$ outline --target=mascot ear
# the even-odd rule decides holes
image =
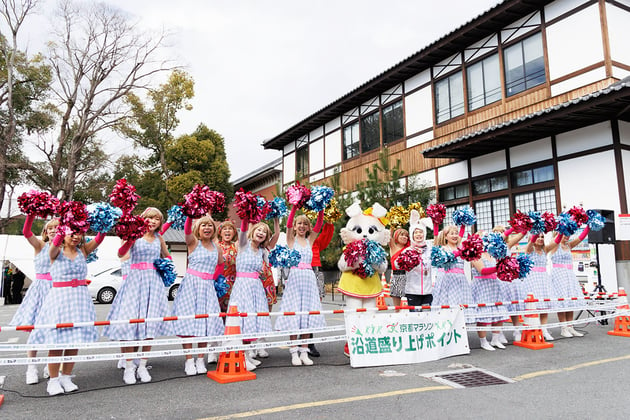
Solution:
[[[423,225],[427,228],[433,231],[433,224],[432,219],[428,218],[425,217],[425,218],[420,219],[419,223]]]
[[[409,222],[410,226],[416,225],[419,224],[420,219],[420,215],[418,211],[414,209],[410,211],[410,217]]]
[[[372,207],[372,215],[377,218],[381,218],[386,216],[388,212],[383,206],[378,203],[374,203]]]
[[[361,214],[362,212],[361,208],[359,203],[355,203],[345,209],[346,214],[351,218],[355,217]]]

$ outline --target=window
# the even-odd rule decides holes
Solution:
[[[538,33],[504,49],[504,63],[506,90],[506,94],[508,97],[543,83],[546,81],[544,62],[542,39],[541,33]]]
[[[468,109],[473,110],[479,108],[501,99],[500,67],[498,54],[494,54],[468,67],[467,68]]]
[[[468,183],[463,183],[465,184],[460,184],[455,186],[451,186],[443,188],[440,188],[439,194],[440,196],[440,201],[446,201],[468,197],[469,193]]]
[[[438,124],[463,114],[464,110],[463,80],[461,72],[457,72],[435,83],[435,88],[436,120]]]
[[[519,187],[543,182],[552,181],[554,178],[554,173],[552,164],[547,166],[519,171],[512,174],[512,182],[514,187]]]
[[[376,149],[380,147],[380,136],[379,115],[378,111],[365,117],[361,118],[361,152],[364,153]]]
[[[515,207],[523,212],[536,211],[544,212],[545,210],[556,214],[556,204],[555,189],[548,189],[539,191],[514,195]]]
[[[403,111],[402,104],[402,100],[383,108],[382,113],[383,139],[383,143],[387,144],[400,139],[404,137]]]
[[[359,155],[359,124],[360,123],[356,122],[353,124],[345,127],[343,131],[344,157],[344,159],[349,159]]]
[[[492,177],[479,180],[473,181],[473,194],[476,195],[483,194],[491,192],[500,191],[508,188],[507,175],[501,175]]]
[[[308,147],[302,147],[296,151],[296,172],[298,178],[306,176],[309,174],[308,163]]]
[[[510,217],[509,201],[508,196],[494,199],[475,202],[475,212],[477,219],[477,230],[482,230],[487,232],[491,231],[494,226],[499,225],[506,225]]]

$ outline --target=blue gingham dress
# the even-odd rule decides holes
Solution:
[[[46,296],[34,324],[51,324],[73,322],[94,322],[96,318],[93,302],[86,286],[79,286],[75,287],[52,287]],[[28,344],[63,344],[93,342],[98,339],[98,332],[96,326],[88,326],[84,327],[37,329],[30,334]],[[79,250],[77,256],[72,260],[65,256],[61,251],[51,267],[51,275],[54,282],[68,282],[74,280],[85,280],[87,275],[87,264],[84,254]]]
[[[527,297],[523,287],[523,279],[517,278],[510,282],[501,281],[502,293],[502,301],[510,301],[523,300]],[[506,306],[509,312],[518,311],[522,311],[526,309],[525,304],[521,303],[516,304],[508,303]]]
[[[52,282],[49,280],[36,278],[28,289],[10,324],[11,326],[24,325],[33,325],[46,296],[52,287]],[[49,274],[51,265],[49,253],[49,247],[50,243],[46,242],[44,246],[41,250],[34,258],[35,274]]]
[[[473,265],[471,270],[473,278],[471,287],[473,299],[477,303],[485,303],[490,304],[502,301],[502,281],[497,278],[495,273],[493,278],[479,278],[482,276]],[[509,318],[506,307],[504,306],[493,306],[479,307],[475,308],[476,316],[476,322],[484,324],[489,324],[503,321]],[[482,261],[484,267],[493,267],[496,262],[483,258]]]
[[[551,272],[552,286],[557,298],[583,297],[584,295],[577,279],[572,269],[554,266]],[[551,261],[553,265],[558,264],[569,265],[573,268],[573,259],[570,250],[564,250],[560,244],[555,253],[552,254]],[[582,301],[578,300],[576,301],[567,301],[557,302],[557,307],[562,308],[569,308],[578,307],[585,303]]]
[[[282,298],[280,311],[284,312],[313,311],[321,311],[321,302],[319,298],[319,292],[315,276],[312,269],[293,267],[290,271]],[[281,316],[276,320],[275,329],[283,331],[294,331],[299,329],[303,329],[324,327],[326,323],[323,315],[298,315],[296,316]],[[306,246],[301,246],[296,239],[293,248],[300,253],[300,264],[311,264],[312,260],[312,250],[308,239]]]
[[[187,272],[182,281],[173,305],[173,316],[217,313],[221,311],[215,289],[215,281],[211,279],[204,279],[194,274]],[[175,321],[173,327],[174,334],[180,336],[193,336],[198,337],[223,335],[224,327],[222,319],[218,317],[211,317],[203,319],[190,319]],[[216,247],[212,244],[213,250],[209,251],[199,240],[198,245],[188,257],[188,268],[204,274],[214,274],[218,260],[218,253]]]
[[[439,306],[444,305],[457,306],[463,304],[469,304],[474,303],[472,295],[471,287],[463,271],[464,266],[464,262],[461,258],[457,258],[455,264],[452,269],[462,270],[460,273],[450,272],[439,269],[433,291],[433,299],[432,306]],[[467,308],[464,312],[467,318],[474,317],[474,308]]]
[[[533,262],[533,268],[524,280],[522,288],[526,295],[532,293],[535,299],[556,298],[552,285],[551,278],[547,271],[547,255],[543,251],[542,255],[534,250],[529,254]],[[554,302],[544,302],[541,301],[537,302],[537,309],[549,309],[556,306]],[[546,271],[534,271],[534,268],[543,269]]]
[[[123,280],[126,280],[126,277],[129,275],[131,263],[130,259],[128,259],[121,262],[121,275]]]
[[[164,317],[169,315],[167,291],[161,278],[155,269],[143,269],[131,268],[127,279],[123,282],[113,302],[107,320],[125,320],[143,318]],[[139,340],[161,336],[170,335],[172,327],[170,322],[157,321],[132,324],[117,324],[103,327],[103,335],[115,340]],[[138,239],[130,249],[130,264],[148,263],[153,267],[153,260],[160,258],[161,244],[158,234],[155,234],[154,240],[150,243],[143,238]]]
[[[239,312],[253,313],[258,312],[268,312],[268,305],[265,291],[259,277],[254,278],[246,277],[239,277],[238,273],[249,273],[254,272],[261,273],[264,254],[262,249],[258,249],[257,252],[252,251],[249,241],[246,246],[239,248],[236,260],[236,275],[235,282],[232,289],[228,306],[236,305]],[[268,332],[272,330],[271,323],[269,316],[247,316],[239,319],[242,334],[247,334],[261,332]]]

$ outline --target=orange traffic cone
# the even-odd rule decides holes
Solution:
[[[216,371],[208,371],[207,377],[221,383],[229,383],[256,379],[256,374],[247,370],[246,367],[244,350],[238,351],[222,352],[219,357]],[[225,335],[237,335],[241,334],[238,310],[236,306],[229,306],[226,321]]]
[[[533,327],[532,329],[522,330],[521,341],[516,341],[512,343],[517,346],[536,350],[555,347],[554,345],[545,341],[542,330],[540,327],[540,323],[539,314],[533,314],[529,315],[525,315],[524,317],[526,321],[522,324]],[[528,294],[526,301],[526,310],[536,310],[536,305],[533,294]]]
[[[387,285],[384,273],[383,272],[381,280],[382,288],[381,294],[377,297],[376,304],[377,308],[381,309],[385,309],[387,308],[387,304],[385,298],[390,296],[389,295],[389,289]],[[386,291],[387,289],[387,293],[386,295]]]
[[[615,322],[613,331],[608,331],[608,334],[617,336],[630,337],[630,315],[620,315],[615,318]],[[620,287],[618,295],[620,305],[616,307],[619,310],[625,311],[630,309],[630,306],[628,305],[627,296],[625,289]]]

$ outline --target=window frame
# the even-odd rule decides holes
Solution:
[[[532,33],[529,33],[502,46],[501,50],[503,62],[503,67],[502,69],[504,81],[503,86],[505,98],[508,99],[528,90],[538,87],[547,83],[548,76],[545,61],[545,46],[542,31],[539,30]],[[526,67],[526,63],[524,43],[536,36],[540,37],[540,59],[542,60],[542,81],[532,84],[528,83],[532,76],[527,74]],[[507,66],[508,62],[507,55],[509,51],[520,45],[521,68],[523,69],[523,78],[510,82],[508,75],[509,75]],[[517,86],[524,85],[524,87],[518,91],[510,92],[510,83]],[[536,76],[534,80],[538,79],[540,76]]]
[[[465,115],[467,111],[466,106],[466,94],[464,80],[464,70],[461,65],[457,70],[451,72],[433,81],[433,86],[434,114],[435,124],[438,125],[443,124]],[[438,85],[446,81],[448,82],[448,117],[440,121],[440,113],[438,95]],[[459,76],[461,80],[461,94],[462,98],[461,107],[461,113],[457,114],[454,114],[453,109],[453,100],[451,85],[451,79],[456,76]]]

